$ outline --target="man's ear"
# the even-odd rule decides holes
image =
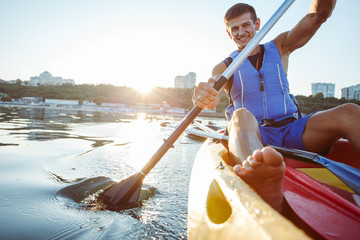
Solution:
[[[256,18],[258,19],[255,21],[255,30],[258,31],[259,31],[260,27],[260,18]]]
[[[232,36],[228,29],[226,29],[226,31],[231,39],[232,39]]]

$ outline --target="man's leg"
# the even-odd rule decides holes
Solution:
[[[229,140],[230,158],[234,164],[240,164],[244,161],[257,149],[262,149],[263,147],[261,137],[258,126],[257,122],[254,116],[244,108],[235,110],[231,120],[229,123]]]
[[[345,104],[334,108],[316,113],[308,119],[303,135],[303,141],[307,151],[320,152],[329,148],[334,142],[340,138],[346,138],[351,143],[358,153],[360,153],[360,106],[353,104]]]
[[[277,210],[281,212],[283,201],[282,179],[283,179],[285,171],[285,164],[282,155],[269,147],[264,148],[261,142],[261,137],[255,117],[245,109],[238,109],[233,114],[233,116],[229,124],[229,145],[230,157],[233,163],[237,164],[234,168],[235,173],[256,190],[259,195],[270,205]]]

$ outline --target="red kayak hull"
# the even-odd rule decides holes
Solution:
[[[284,194],[289,206],[297,216],[320,236],[320,238],[337,240],[340,239],[360,239],[360,208],[356,204],[355,198],[360,199],[358,195],[333,187],[317,181],[295,168],[313,168],[318,166],[299,162],[291,159],[286,159],[287,167],[283,185],[284,189]],[[340,140],[332,147],[326,157],[359,168],[360,164],[360,157],[346,140]]]

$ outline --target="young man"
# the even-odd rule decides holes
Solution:
[[[234,73],[232,83],[228,83],[218,93],[213,87],[215,80],[225,71],[230,61],[239,54],[256,34],[260,27],[260,21],[252,7],[246,4],[236,4],[227,11],[224,18],[228,34],[236,44],[238,49],[232,53],[229,57],[214,67],[212,77],[206,82],[202,82],[194,90],[193,101],[195,105],[202,108],[211,109],[217,106],[220,100],[221,91],[226,90],[231,97],[232,103],[227,110],[227,114],[231,120],[228,125],[230,158],[236,164],[234,170],[244,181],[253,186],[261,197],[277,210],[281,211],[283,201],[282,180],[284,175],[285,167],[282,156],[272,148],[267,147],[263,148],[263,144],[268,144],[300,149],[315,152],[321,152],[327,150],[338,138],[346,137],[360,154],[360,107],[353,104],[346,104],[329,110],[318,112],[300,119],[296,118],[297,107],[290,97],[287,74],[289,55],[295,50],[305,45],[332,13],[335,6],[336,0],[313,0],[308,14],[290,31],[282,33],[272,41],[258,46]]]

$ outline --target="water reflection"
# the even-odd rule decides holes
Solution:
[[[113,115],[104,117],[101,113],[97,112],[93,114],[82,113],[81,111],[74,111],[68,110],[64,113],[60,110],[43,108],[27,109],[26,108],[0,107],[2,112],[0,122],[0,130],[6,131],[10,135],[24,137],[30,141],[46,141],[58,139],[79,139],[93,142],[92,147],[100,147],[113,142],[113,140],[97,139],[91,136],[76,135],[68,132],[71,131],[70,123],[76,123],[79,121],[84,122],[100,122],[109,120],[116,121]],[[16,143],[0,143],[0,146],[16,146]],[[2,123],[10,123],[8,124],[1,124]]]
[[[187,194],[192,162],[201,143],[182,136],[175,145],[162,159],[145,179],[143,187],[147,188],[150,197],[135,208],[119,212],[103,211],[106,207],[97,204],[98,193],[115,181],[121,180],[137,172],[171,133],[172,129],[160,128],[160,121],[176,121],[166,116],[128,115],[117,113],[83,112],[79,111],[9,107],[0,107],[0,222],[0,239],[27,237],[33,239],[68,239],[72,238],[85,239],[186,239]]]
[[[7,122],[13,119],[21,118],[24,119],[31,119],[37,121],[52,122],[55,118],[57,123],[73,123],[96,122],[120,122],[124,119],[137,119],[139,115],[135,114],[131,114],[116,112],[93,112],[77,110],[69,109],[63,109],[43,107],[44,108],[38,107],[39,108],[34,107],[32,108],[20,107],[0,106],[1,112],[0,118],[0,122]]]

